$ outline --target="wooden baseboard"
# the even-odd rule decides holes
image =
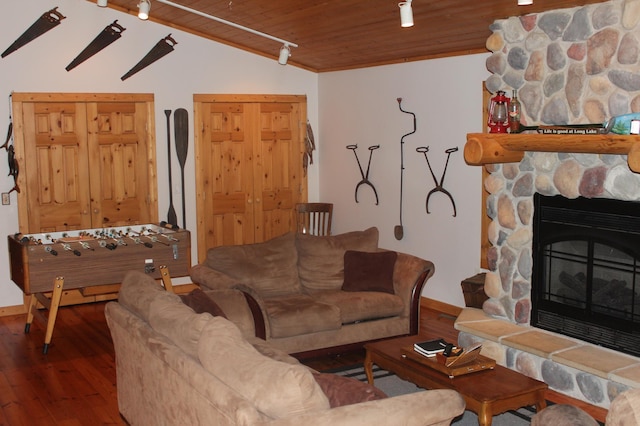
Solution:
[[[455,317],[459,315],[463,308],[425,297],[421,297],[420,304],[421,309],[428,309],[437,311]]]

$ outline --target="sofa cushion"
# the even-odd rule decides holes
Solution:
[[[345,377],[334,374],[322,373],[313,372],[313,376],[329,400],[331,408],[354,404],[362,402],[387,398],[386,394],[374,386],[349,377]]]
[[[205,292],[198,288],[187,294],[179,295],[183,303],[191,308],[197,313],[202,313],[206,312],[214,316],[219,316],[227,318],[224,312],[214,300],[208,296]]]
[[[370,252],[377,251],[379,234],[377,227],[373,227],[363,231],[357,231],[331,236],[316,236],[301,234],[296,234],[296,243],[298,250],[298,268],[301,285],[306,289],[311,291],[318,290],[337,290],[342,287],[344,279],[344,255],[347,250],[352,250]]]
[[[316,301],[326,303],[337,307],[340,311],[341,320],[343,324],[347,324],[359,321],[391,317],[400,315],[403,311],[404,307],[402,299],[399,296],[381,292],[348,292],[337,290],[339,291],[327,291],[314,293],[314,297]]]
[[[340,328],[342,323],[341,318],[340,309],[335,306],[317,301],[307,295],[291,295],[282,297],[275,299],[269,299],[264,301],[264,305],[269,324],[271,338],[278,338],[294,336],[329,330],[335,330]]]
[[[397,253],[393,251],[371,252],[366,252],[347,250],[344,255],[344,282],[342,288],[345,291],[373,291],[384,292],[394,294],[393,278],[394,268],[397,258]]]
[[[148,322],[150,306],[151,301],[158,298],[164,298],[170,300],[178,299],[178,296],[170,292],[165,291],[153,278],[142,272],[133,270],[126,273],[120,288],[118,295],[118,302],[144,320]]]
[[[178,347],[191,356],[197,357],[198,351],[198,342],[202,331],[207,322],[213,317],[208,314],[197,314],[189,307],[185,305],[177,295],[172,295],[176,298],[169,299],[165,297],[157,297],[151,301],[149,309],[149,323],[153,329],[172,340]]]
[[[261,412],[272,418],[281,418],[324,410],[330,407],[328,399],[314,379],[310,370],[302,365],[297,365],[276,361],[262,355],[242,337],[239,330],[231,322],[215,316],[207,325],[203,331],[199,344],[199,359],[205,369],[253,404]]]
[[[277,237],[263,243],[215,247],[207,251],[206,265],[211,268],[222,272],[244,284],[253,288],[263,298],[274,297],[296,293],[300,293],[302,289],[298,277],[297,260],[298,260],[294,233],[288,233],[282,236]]]

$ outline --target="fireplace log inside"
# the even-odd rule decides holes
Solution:
[[[640,203],[605,199],[568,199],[561,196],[550,197],[536,194],[534,198],[535,211],[533,233],[532,325],[634,355],[640,355]]]

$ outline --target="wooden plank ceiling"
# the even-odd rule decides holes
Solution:
[[[517,6],[517,0],[413,0],[414,28],[400,28],[398,0],[327,0],[323,1],[303,0],[172,0],[173,2],[300,45],[293,49],[289,64],[317,72],[323,72],[457,55],[486,52],[485,43],[490,33],[489,26],[497,19],[603,2],[601,0],[535,0],[532,6]],[[157,22],[248,51],[277,59],[281,43],[151,0],[150,20]],[[109,0],[109,7],[136,15],[138,0]]]

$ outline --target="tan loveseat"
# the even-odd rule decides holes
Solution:
[[[434,263],[408,254],[380,249],[378,245],[378,229],[373,227],[365,230],[324,237],[290,233],[259,244],[223,246],[210,249],[204,262],[191,268],[191,279],[205,289],[239,289],[250,295],[249,302],[254,308],[257,335],[290,354],[333,352],[371,340],[409,334],[418,334],[419,304],[422,288],[434,271]]]
[[[233,323],[220,316],[215,317],[208,313],[197,314],[176,295],[165,291],[147,275],[135,271],[127,274],[121,288],[118,301],[106,304],[105,313],[115,347],[118,406],[121,414],[131,426],[144,425],[217,425],[306,425],[447,425],[464,411],[464,400],[453,390],[430,390],[386,399],[374,387],[340,377],[339,381],[350,380],[368,388],[363,394],[365,402],[352,402],[348,405],[336,405],[333,393],[336,376],[328,375],[330,380],[318,381],[317,377],[326,377],[303,366],[298,361],[260,339],[247,340]]]

